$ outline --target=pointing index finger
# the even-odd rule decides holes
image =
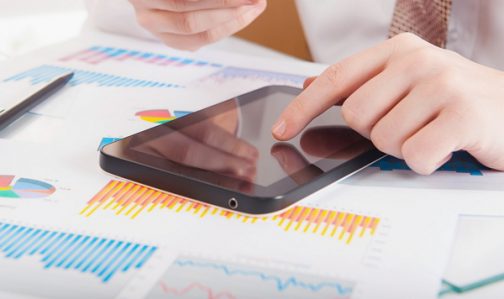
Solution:
[[[389,58],[394,50],[394,40],[390,39],[374,47],[357,54],[349,57],[336,64],[330,66],[319,76],[297,97],[292,101],[282,113],[278,121],[273,127],[273,133],[274,137],[280,140],[287,140],[292,138],[300,132],[309,122],[332,106],[341,102],[363,84],[370,79],[383,70]]]

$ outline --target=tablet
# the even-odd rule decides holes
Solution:
[[[269,86],[239,96],[133,135],[103,147],[100,156],[100,166],[107,172],[141,184],[223,208],[254,215],[274,213],[285,209],[314,192],[363,168],[384,156],[368,140],[346,126],[341,115],[341,107],[334,106],[315,119],[295,138],[287,142],[279,142],[272,137],[271,128],[283,110],[301,90],[296,88],[283,86]]]

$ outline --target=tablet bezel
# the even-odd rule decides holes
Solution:
[[[100,165],[107,172],[139,183],[225,208],[231,209],[250,214],[265,214],[282,210],[308,195],[332,183],[340,180],[365,167],[384,156],[384,154],[373,148],[357,156],[322,174],[305,184],[299,186],[288,176],[268,186],[264,186],[252,183],[254,192],[246,193],[224,187],[216,183],[219,179],[236,180],[227,176],[205,171],[208,175],[204,180],[177,172],[175,167],[180,167],[173,162],[133,150],[135,138],[143,140],[153,138],[170,126],[182,127],[192,124],[203,115],[213,115],[213,111],[219,110],[219,105],[223,105],[231,99],[206,108],[177,119],[167,124],[154,127],[127,137],[103,147],[100,152]],[[284,86],[267,86],[239,96],[259,101],[266,94],[277,92],[289,93],[295,96],[301,91],[296,88]],[[237,206],[231,204],[230,199],[238,202]],[[324,163],[324,158],[312,164]],[[299,171],[307,171],[308,167]]]

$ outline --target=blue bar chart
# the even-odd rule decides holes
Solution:
[[[482,170],[488,170],[488,168],[484,166],[480,163],[468,153],[463,151],[459,151],[454,153],[451,159],[439,168],[438,171],[445,171],[469,174],[473,176],[483,176]],[[371,165],[370,167],[378,167],[381,171],[404,170],[411,170],[404,161],[391,156],[387,156]]]
[[[306,76],[284,73],[253,69],[234,67],[227,67],[201,80],[205,82],[211,82],[214,84],[221,85],[227,83],[236,84],[236,80],[245,80],[248,82],[259,82],[271,85],[279,85],[302,86]]]
[[[19,260],[31,256],[36,256],[41,267],[46,270],[50,270],[56,268],[67,271],[75,271],[96,277],[103,283],[108,283],[118,274],[141,269],[156,251],[158,247],[132,242],[105,238],[68,232],[54,231],[8,223],[0,223],[0,245],[1,255],[3,259]]]
[[[136,79],[98,72],[89,71],[57,66],[47,65],[43,65],[38,67],[33,68],[10,77],[3,80],[5,82],[29,80],[32,85],[47,83],[66,73],[73,72],[74,74],[73,78],[69,81],[69,86],[92,85],[99,87],[112,87],[135,88],[180,88],[181,86],[174,84],[156,81]]]

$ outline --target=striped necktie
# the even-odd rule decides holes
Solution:
[[[421,37],[427,41],[439,47],[445,48],[446,44],[448,27],[448,20],[451,9],[452,0],[396,0],[394,12],[391,24],[389,30],[389,38],[403,32],[411,32]]]

